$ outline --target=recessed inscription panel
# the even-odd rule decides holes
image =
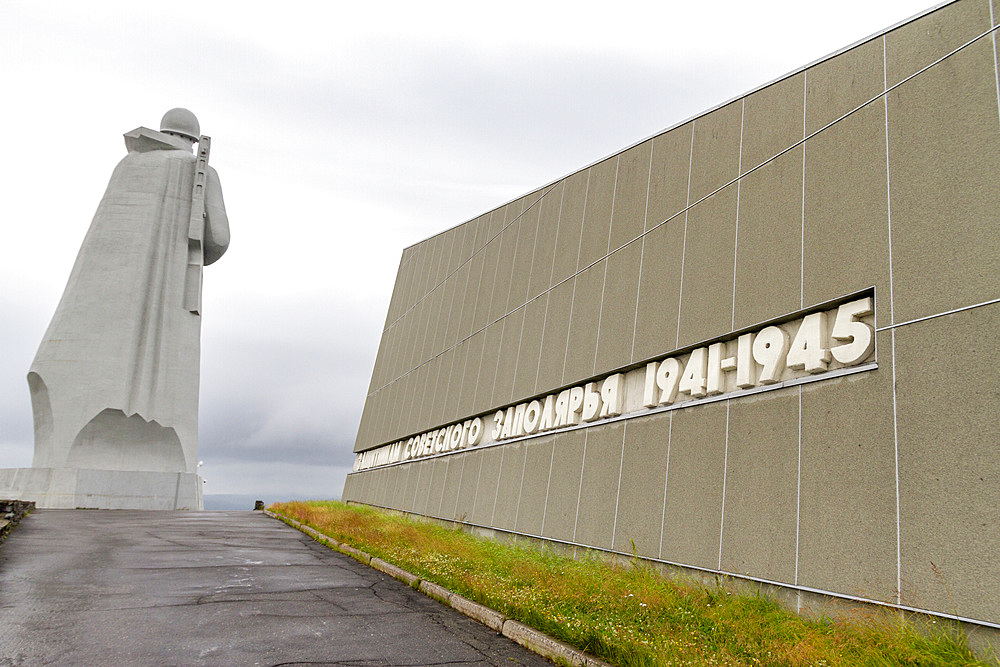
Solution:
[[[622,416],[637,416],[655,409],[669,409],[697,402],[782,386],[787,382],[806,378],[821,379],[823,375],[875,361],[874,297],[869,295],[782,322],[770,324],[648,362],[644,367],[612,373],[595,380],[459,422],[358,454],[353,470],[357,471],[434,455],[446,454],[472,447],[569,428]]]

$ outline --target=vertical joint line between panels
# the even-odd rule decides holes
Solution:
[[[901,552],[901,525],[898,424],[898,397],[896,377],[896,357],[895,328],[892,328],[890,336],[892,348],[893,418],[896,518],[896,565],[897,573],[896,590],[897,604],[902,604]],[[889,278],[890,308],[890,323],[895,324],[894,303],[893,252],[891,194],[889,123],[888,102],[887,55],[887,41],[884,34],[882,38],[883,54],[883,103],[885,119],[886,179],[886,190]]]
[[[897,383],[896,370],[896,330],[892,329],[890,333],[892,352],[893,414],[894,455],[895,477],[896,523],[896,549],[897,571],[897,604],[902,604],[901,550],[901,519],[900,496],[899,451]]]
[[[795,549],[794,582],[798,586],[799,560],[800,532],[801,485],[802,436],[802,385],[798,386],[798,411],[797,478],[796,501],[796,534]]]
[[[552,443],[552,450],[550,454],[550,465],[547,480],[545,497],[543,507],[543,511],[541,527],[539,534],[543,536],[545,535],[545,523],[547,515],[547,508],[549,497],[549,493],[551,481],[551,477],[554,460],[554,455],[556,442],[556,438],[553,438]]]
[[[807,133],[807,101],[808,79],[808,69],[803,72],[803,108],[802,127],[803,131],[802,180],[801,208],[800,243],[800,308],[804,308],[804,282],[805,218],[806,164],[806,156],[807,144],[805,140]]]
[[[536,366],[536,373],[532,391],[537,393],[540,374],[541,359],[544,353],[544,344],[548,318],[549,308],[551,301],[551,294],[553,287],[552,280],[553,282],[555,259],[558,252],[558,244],[563,205],[565,196],[565,184],[564,182],[561,191],[560,204],[559,211],[557,215],[557,219],[553,245],[553,255],[548,286],[545,292],[546,298],[546,302],[542,325],[542,329],[540,337],[539,354]]]
[[[489,523],[490,527],[495,527],[495,512],[499,497],[500,480],[501,480],[503,469],[505,452],[506,448],[501,446],[500,450],[501,456],[498,472],[494,502]]]
[[[686,204],[684,214],[684,227],[682,243],[682,250],[678,304],[677,323],[676,331],[675,348],[679,347],[679,340],[681,316],[684,282],[684,275],[688,219],[690,204],[690,190],[692,174],[693,160],[693,151],[694,141],[697,119],[691,122],[691,140],[689,152],[689,169],[686,199]]]
[[[738,161],[738,176],[736,184],[737,190],[734,242],[734,258],[732,292],[731,317],[731,330],[735,330],[735,315],[737,272],[738,263],[737,259],[739,235],[739,222],[742,175],[742,154],[744,134],[745,108],[746,96],[741,101],[741,124]]]
[[[883,50],[883,101],[885,128],[886,172],[886,194],[887,216],[888,245],[889,281],[890,323],[895,324],[894,301],[894,280],[892,222],[891,193],[890,150],[887,68],[887,53],[886,38],[883,34],[882,40]]]
[[[674,411],[669,412],[668,431],[667,450],[665,470],[665,476],[663,492],[663,501],[661,513],[661,525],[658,558],[663,559],[663,544],[666,506],[667,502],[667,488],[669,477],[669,468],[672,433],[672,424]]]
[[[997,48],[997,44],[996,31],[992,32],[992,44],[994,60],[994,76],[997,93],[998,115],[998,121],[1000,121],[1000,70],[1000,63],[998,63]],[[996,27],[995,22],[994,11],[992,2],[988,2],[990,13],[990,25],[992,30]]]
[[[462,469],[460,472],[460,476],[454,509],[452,513],[452,518],[457,520],[458,518],[457,513],[458,507],[461,497],[461,490],[464,479],[464,471],[468,457],[467,455],[462,458]]]
[[[633,323],[633,332],[629,360],[634,361],[636,333],[638,322],[638,314],[641,290],[641,286],[644,258],[644,254],[648,217],[649,199],[651,184],[651,174],[655,142],[655,138],[650,141],[650,154],[647,173],[647,184],[643,220],[643,231],[642,240],[640,248],[640,259],[638,271],[634,318]]]
[[[560,384],[565,383],[566,369],[566,364],[568,356],[569,343],[572,335],[573,325],[573,314],[575,306],[575,300],[576,288],[578,280],[580,259],[582,251],[582,241],[583,235],[586,231],[586,217],[587,205],[589,198],[589,189],[591,170],[587,170],[587,182],[585,188],[583,213],[581,215],[581,223],[580,236],[578,240],[578,250],[577,263],[574,270],[573,281],[573,292],[571,297],[569,325],[567,330],[566,341],[564,349],[564,354],[562,374],[560,380]]]
[[[584,446],[581,464],[579,488],[578,489],[578,497],[576,505],[576,511],[574,523],[573,538],[575,544],[579,518],[580,504],[582,497],[582,491],[586,460],[587,445],[589,437],[589,429],[584,429]]]
[[[592,374],[597,372],[597,363],[604,302],[605,297],[608,271],[608,266],[610,262],[611,246],[611,241],[614,225],[614,216],[617,191],[617,187],[620,165],[620,154],[616,159],[616,167],[609,224],[608,239],[604,262],[605,264],[602,286],[601,303],[597,326],[597,336],[595,341],[594,358],[593,364],[588,374]]]
[[[621,485],[622,481],[625,446],[627,435],[628,422],[623,423],[621,454],[620,457],[618,482],[617,486],[615,510],[611,543],[611,548],[614,549],[615,545],[620,498]]]
[[[726,400],[726,428],[725,439],[723,480],[722,491],[722,500],[720,522],[719,553],[718,558],[718,569],[722,570],[722,555],[724,528],[726,497],[726,492],[728,465],[728,452],[730,421],[730,412],[731,400]]]
[[[525,451],[522,460],[522,471],[516,508],[514,520],[514,528],[516,531],[519,518],[519,513],[523,491],[524,478],[526,466],[527,452],[527,445],[525,445]]]

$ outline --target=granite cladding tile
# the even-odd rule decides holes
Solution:
[[[419,463],[407,463],[408,473],[405,484],[401,496],[398,500],[399,504],[397,508],[403,511],[412,511],[413,501],[415,497],[417,485],[421,472]]]
[[[503,317],[508,311],[507,305],[511,292],[511,282],[514,260],[521,223],[519,218],[508,224],[500,235],[499,242],[499,252],[496,271],[496,280],[494,285],[489,319],[491,323]]]
[[[652,141],[648,202],[648,209],[646,215],[646,230],[680,214],[688,203],[688,191],[693,129],[693,121],[657,136]]]
[[[1000,206],[1000,188],[996,187],[994,175],[1000,171],[1000,125],[998,121],[996,75],[992,42],[981,40],[888,93],[889,171],[893,255],[894,315],[898,323],[995,298],[1000,258],[1000,244],[996,231],[996,212]]]
[[[428,397],[430,364],[423,364],[407,377],[404,387],[397,390],[397,398],[404,406],[409,405],[409,414],[401,419],[395,429],[399,436],[416,432],[422,431],[426,423],[426,407],[429,401]]]
[[[494,511],[490,523],[493,527],[505,530],[513,530],[517,516],[523,477],[525,473],[525,445],[519,442],[500,446],[502,456],[501,467],[496,501]]]
[[[539,203],[540,208],[527,295],[529,300],[537,297],[549,289],[553,268],[556,241],[564,182],[560,181],[547,192]]]
[[[740,185],[735,264],[735,287],[733,329],[741,329],[798,310],[801,306],[801,288],[803,188],[803,149],[800,145],[742,178]]]
[[[799,389],[795,387],[731,400],[726,463],[724,525],[722,536],[722,570],[791,584],[795,583],[798,476],[799,421]]]
[[[646,206],[650,175],[650,160],[653,141],[648,140],[621,153],[619,157],[610,235],[610,245],[609,250],[613,251],[639,237],[645,229]]]
[[[896,585],[896,516],[892,389],[892,354],[890,332],[881,332],[876,337],[878,370],[802,385],[802,422],[798,583],[804,586],[878,600],[893,601]]]
[[[542,336],[549,295],[544,295],[529,302],[525,308],[525,317],[517,355],[512,400],[518,401],[534,394],[539,365],[539,358],[542,341]]]
[[[555,435],[544,517],[541,534],[546,537],[570,542],[574,536],[581,486],[585,438],[586,430],[577,430]]]
[[[495,406],[493,402],[493,395],[501,349],[500,344],[505,322],[501,321],[491,325],[485,331],[483,347],[480,357],[480,365],[473,408],[473,414],[482,413]]]
[[[637,296],[640,266],[642,258],[642,245],[641,241],[623,247],[612,254],[607,261],[607,274],[604,287],[595,365],[595,372],[601,373],[626,366],[630,364],[635,327]]]
[[[615,422],[610,424],[589,427],[587,431],[578,515],[574,541],[580,544],[607,549],[612,546],[624,437],[625,423]]]
[[[885,119],[883,103],[879,100],[831,126],[805,143],[805,204],[803,226],[803,304],[807,306],[837,298],[871,286],[876,287],[876,325],[883,326],[890,322],[889,293],[889,234],[885,152]]]
[[[460,479],[460,487],[454,513],[454,520],[461,522],[471,521],[477,496],[483,459],[484,449],[471,449],[464,456],[463,467]]]
[[[805,72],[800,73],[782,79],[752,93],[744,99],[741,164],[743,173],[775,157],[804,138]]]
[[[450,395],[450,383],[455,364],[455,349],[451,348],[440,355],[435,361],[439,362],[439,370],[434,391],[433,404],[433,410],[431,416],[432,425],[438,425],[446,423],[455,419],[449,399]]]
[[[434,474],[438,459],[422,461],[419,465],[420,471],[412,511],[417,514],[426,515],[430,497],[430,493],[434,486]]]
[[[988,574],[1000,571],[1000,505],[987,499],[1000,498],[1000,411],[996,410],[1000,396],[1000,379],[993,364],[985,362],[996,353],[996,332],[1000,330],[1000,303],[969,310],[896,328],[896,339],[902,586],[903,603],[975,619],[994,620],[1000,617],[1000,599],[996,594],[996,580]]]
[[[689,202],[693,203],[710,194],[737,178],[739,169],[742,116],[742,100],[737,100],[693,121],[694,136],[691,151],[691,164]]]
[[[445,296],[444,285],[442,284],[435,288],[428,298],[429,306],[427,325],[420,363],[426,362],[436,356],[440,351],[439,342],[443,339],[442,330],[442,323],[446,319],[449,305],[445,303]]]
[[[725,335],[731,331],[732,323],[733,276],[737,206],[737,188],[734,184],[695,206],[687,214],[682,291],[680,296],[679,347]]]
[[[883,42],[881,38],[876,38],[810,67],[807,72],[806,93],[806,133],[812,134],[880,95],[884,91],[883,68]],[[877,102],[881,104],[880,97]]]
[[[470,337],[468,344],[468,349],[459,398],[458,408],[460,415],[472,415],[476,413],[476,398],[478,389],[480,385],[480,371],[486,337],[486,332],[479,332]]]
[[[717,402],[671,412],[669,468],[667,472],[666,494],[661,551],[661,558],[675,563],[710,569],[719,568],[719,539],[722,526],[722,508],[727,412],[726,402]]]
[[[567,343],[574,289],[574,280],[569,280],[552,289],[549,293],[542,337],[537,380],[535,392],[539,393],[552,390],[562,385],[563,371],[567,350]]]
[[[617,157],[612,157],[591,167],[587,190],[579,258],[578,271],[606,256],[609,250],[611,220],[618,161]]]
[[[586,201],[590,170],[585,170],[569,176],[565,179],[565,185],[561,203],[552,272],[552,283],[556,284],[571,277],[576,271],[581,245],[581,233],[583,225],[583,217]]]
[[[684,240],[685,216],[690,175],[690,165],[693,131],[693,123],[689,123],[655,137],[652,143],[646,231],[642,245],[632,361],[638,361],[662,354],[675,348]]]
[[[549,485],[549,474],[552,463],[554,436],[543,436],[543,437],[526,441],[524,445],[524,467],[516,521],[514,529],[518,532],[530,535],[540,535],[546,503],[546,497]]]
[[[597,264],[579,273],[576,277],[565,364],[562,383],[569,384],[593,375],[605,275],[605,259]]]
[[[446,519],[455,519],[454,510],[457,503],[459,490],[461,483],[465,454],[454,454],[445,458],[447,465],[446,473],[439,505],[435,512],[435,516]]]
[[[442,248],[435,281],[436,286],[442,284],[450,273],[451,263],[451,258],[454,253],[454,245],[456,241],[456,227],[440,234]]]
[[[477,332],[493,322],[490,318],[490,309],[496,285],[496,280],[498,269],[500,238],[498,237],[488,243],[483,251],[481,260],[482,264],[479,287],[472,324],[472,331]]]
[[[453,277],[454,285],[449,297],[451,299],[447,326],[445,336],[442,345],[444,349],[454,347],[460,339],[460,331],[463,320],[464,311],[471,305],[468,296],[468,288],[470,268],[470,263],[466,263],[457,269]]]
[[[449,456],[444,458],[435,459],[431,464],[432,468],[431,487],[429,490],[428,501],[423,513],[432,516],[439,516],[439,509],[441,505],[447,480],[448,464],[448,459],[453,458]]]
[[[661,413],[626,422],[624,438],[625,442],[615,524],[615,539],[613,547],[616,551],[635,553],[640,556],[657,558],[659,554],[667,461],[667,447],[670,425],[670,413]]]
[[[514,379],[525,315],[525,308],[521,307],[504,318],[496,376],[491,407],[497,407],[511,402],[512,398]]]
[[[456,346],[452,352],[447,389],[447,394],[443,421],[452,421],[468,416],[462,409],[462,393],[468,354],[471,342],[467,340]]]
[[[537,233],[540,207],[540,203],[535,203],[529,207],[521,214],[518,235],[513,262],[510,287],[506,308],[506,312],[510,312],[524,304],[527,300],[528,288],[532,270]]]
[[[886,69],[887,86],[892,86],[949,53],[990,28],[989,3],[980,0],[954,2],[944,6],[914,21],[898,27],[885,35]],[[989,40],[979,40],[983,43]]]
[[[479,305],[480,293],[484,269],[485,254],[481,252],[473,257],[468,264],[468,279],[465,290],[461,297],[463,302],[459,327],[457,334],[458,340],[466,339],[474,333],[474,324],[477,309]]]
[[[471,522],[483,526],[491,526],[498,492],[503,451],[503,447],[491,447],[482,451],[482,459],[473,510],[471,516]]]

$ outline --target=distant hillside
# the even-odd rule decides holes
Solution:
[[[204,499],[204,510],[253,510],[255,501],[262,500],[268,505],[275,502],[286,502],[296,500],[317,500],[322,499],[303,496],[278,495],[272,496],[265,494],[258,495],[241,494],[205,494]],[[339,495],[332,498],[339,501]]]

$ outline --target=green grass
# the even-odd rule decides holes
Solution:
[[[697,582],[663,576],[644,562],[612,563],[596,558],[576,560],[535,548],[496,542],[463,532],[368,508],[327,501],[279,503],[270,509],[306,524],[327,535],[388,561],[616,665],[986,665],[976,659],[958,628],[944,624],[932,634],[921,632],[898,616],[877,610],[847,619],[807,619],[794,615],[763,595],[736,595],[722,586],[707,587]]]

